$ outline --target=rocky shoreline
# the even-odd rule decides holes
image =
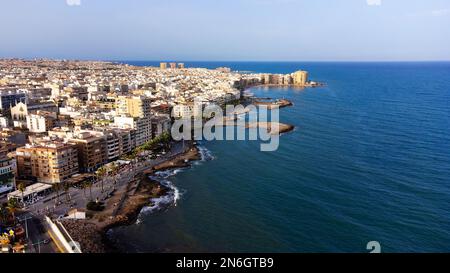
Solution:
[[[247,124],[246,125],[246,129],[247,128],[253,129],[262,128],[266,129],[269,134],[274,135],[278,135],[292,131],[295,129],[295,126],[288,124],[273,122],[252,122]]]
[[[279,100],[271,101],[267,101],[255,100],[254,103],[255,105],[260,106],[265,106],[269,110],[277,108],[281,109],[282,108],[293,106],[293,103],[290,101],[285,99],[281,99]]]
[[[197,146],[192,146],[188,151],[173,158],[163,162],[146,171],[137,179],[129,184],[125,190],[116,192],[105,205],[105,210],[101,212],[89,212],[91,218],[83,220],[65,220],[61,221],[70,234],[74,241],[78,242],[81,248],[84,253],[100,253],[117,252],[118,248],[107,236],[108,231],[119,226],[129,225],[135,223],[143,207],[152,205],[152,199],[162,197],[168,194],[170,189],[159,182],[155,180],[150,179],[149,176],[157,172],[172,169],[183,168],[191,166],[191,162],[201,159]],[[117,207],[118,201],[121,201],[121,207]]]

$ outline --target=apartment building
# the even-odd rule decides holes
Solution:
[[[57,119],[57,117],[56,113],[38,111],[36,114],[31,114],[27,115],[26,120],[27,127],[31,133],[44,133],[53,128]]]
[[[141,118],[146,117],[151,115],[151,105],[152,101],[150,98],[142,96],[119,96],[116,101],[117,105],[116,108],[116,112],[118,116],[128,116],[136,118]]]
[[[151,123],[152,129],[151,127],[152,134],[152,138],[158,137],[164,133],[169,132],[171,127],[171,120],[169,116],[163,115],[165,116],[155,116],[151,118]]]
[[[34,178],[37,182],[51,184],[63,182],[75,174],[79,172],[78,155],[77,147],[72,144],[65,143],[58,141],[45,141],[37,144],[29,145],[16,149],[16,157],[18,176],[21,178],[27,179]]]
[[[121,116],[119,117],[115,117],[114,120],[115,126],[122,129],[130,129],[134,130],[134,146],[139,146],[143,144],[152,139],[152,126],[150,117],[137,118]]]
[[[21,91],[22,90],[10,89],[4,89],[0,90],[0,109],[4,112],[9,112],[10,108],[14,106],[18,103],[21,102],[25,103],[27,99],[26,96],[25,92]]]
[[[293,84],[295,85],[302,86],[306,86],[306,84],[308,80],[308,72],[306,71],[298,71],[294,73],[293,74]]]
[[[74,138],[67,139],[69,143],[76,144],[78,149],[78,159],[81,172],[92,172],[108,162],[107,140],[103,133],[97,133],[89,131],[90,132],[80,132],[76,134]]]
[[[13,190],[14,188],[15,183],[14,168],[14,160],[12,159],[7,156],[8,150],[6,149],[0,149],[0,195],[7,193]]]

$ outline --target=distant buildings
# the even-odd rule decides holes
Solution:
[[[0,110],[2,110],[2,112],[9,112],[10,108],[14,106],[18,103],[21,102],[25,103],[27,99],[26,96],[25,92],[18,90],[9,90],[5,89],[7,90],[0,90]]]
[[[35,114],[31,114],[26,116],[26,122],[28,130],[32,133],[45,133],[49,130],[53,128],[55,123],[56,123],[57,117],[56,113],[45,112],[41,112],[39,111]]]
[[[11,108],[11,117],[13,121],[25,121],[28,114],[34,114],[40,111],[54,112],[55,114],[58,110],[58,109],[57,105],[53,102],[42,102],[26,103],[20,102],[15,105],[15,106]],[[19,127],[21,126],[17,126],[15,127]]]
[[[180,69],[184,69],[185,67],[184,63],[179,63],[177,64],[176,62],[172,62],[170,63],[169,64],[169,68],[171,69],[175,69],[179,68]],[[166,69],[168,68],[168,64],[166,62],[161,62],[160,65],[160,69]]]
[[[173,108],[172,116],[175,118],[190,118],[194,116],[194,103],[192,102],[188,103],[186,103],[175,105]]]
[[[0,128],[7,128],[11,125],[9,125],[9,120],[8,118],[4,116],[0,116]]]
[[[298,71],[292,74],[294,75],[292,76],[293,80],[293,84],[295,85],[302,86],[306,86],[306,84],[308,80],[308,72],[304,71]]]
[[[297,71],[291,74],[262,74],[260,75],[260,79],[262,84],[273,85],[291,85],[300,86],[302,87],[307,86],[308,82],[308,72],[304,71]]]

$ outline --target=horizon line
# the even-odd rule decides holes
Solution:
[[[50,60],[59,61],[63,60],[74,61],[92,61],[115,62],[181,62],[217,62],[240,63],[244,62],[265,63],[263,62],[272,63],[297,63],[301,62],[318,63],[409,63],[416,62],[414,63],[437,62],[450,62],[450,59],[446,60],[438,60],[434,59],[424,60],[200,60],[202,59],[194,60],[168,59],[151,60],[151,59],[108,59],[82,58],[70,58],[48,57],[0,57],[0,60],[26,60],[30,61],[37,60]]]

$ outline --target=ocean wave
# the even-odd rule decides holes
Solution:
[[[184,192],[174,185],[168,178],[169,178],[185,170],[181,168],[179,169],[175,169],[156,172],[154,175],[149,176],[150,179],[157,181],[163,186],[169,189],[165,195],[155,198],[150,199],[151,205],[143,207],[137,220],[136,224],[141,224],[141,216],[143,215],[152,213],[166,209],[172,206],[177,206],[177,204],[182,197]]]
[[[184,171],[189,168],[179,168],[177,169],[173,169],[155,172],[153,175],[149,176],[150,179],[156,181],[165,187],[169,189],[167,193],[163,196],[156,198],[151,198],[151,205],[143,207],[137,220],[135,224],[140,224],[142,220],[141,216],[164,210],[172,206],[177,206],[178,203],[182,196],[185,192],[174,185],[172,181],[170,181],[170,177],[174,176]],[[201,159],[200,161],[197,161],[193,164],[197,164],[201,161],[210,161],[215,159],[212,153],[206,148],[202,146],[197,146]]]
[[[210,161],[215,159],[215,158],[211,151],[206,148],[206,147],[198,145],[197,147],[201,157],[201,161]]]

